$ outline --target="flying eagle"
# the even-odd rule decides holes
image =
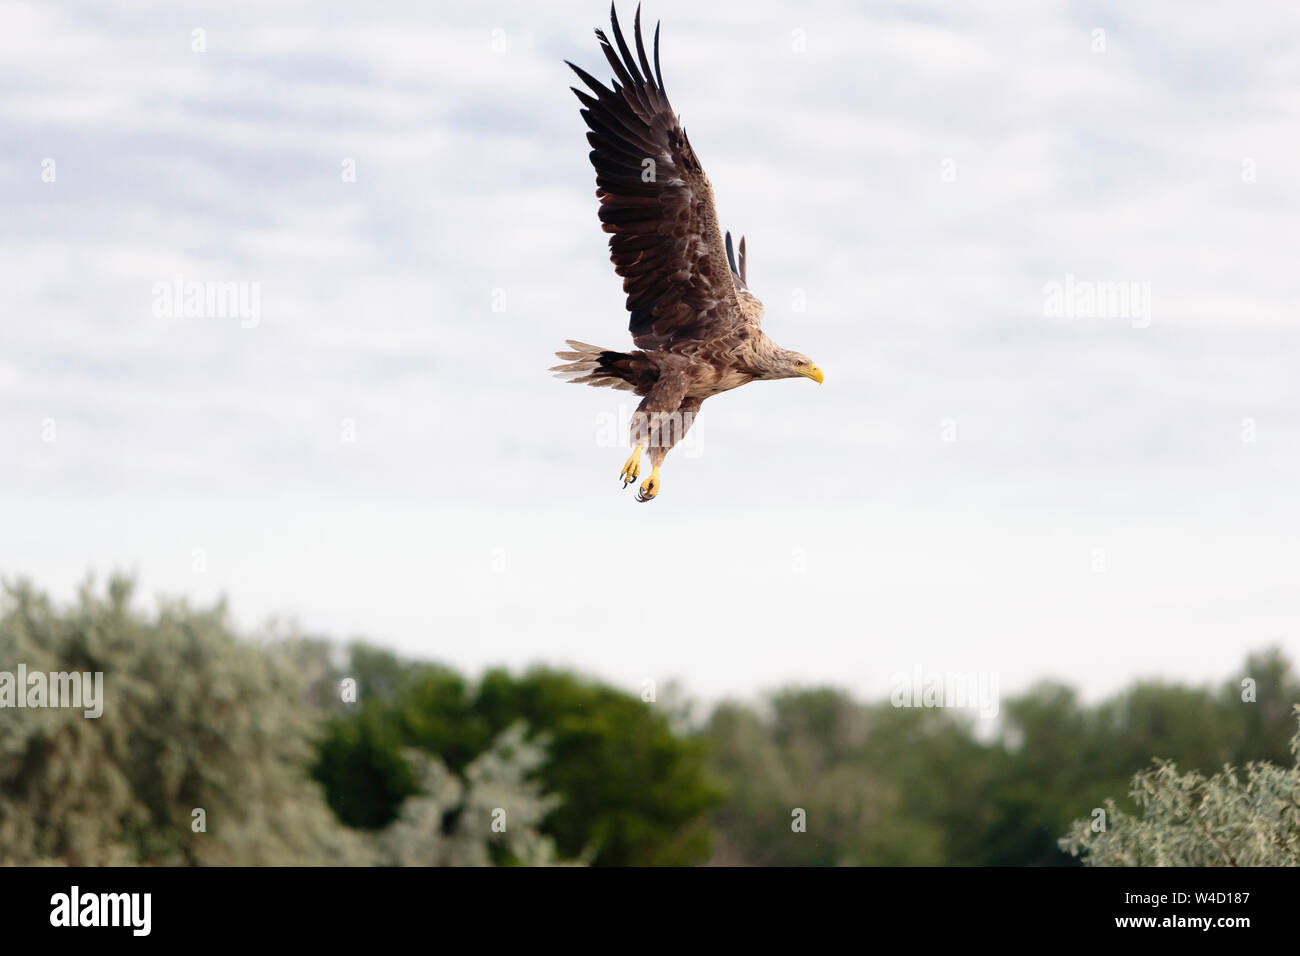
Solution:
[[[573,63],[566,61],[591,92],[572,88],[584,108],[603,230],[610,233],[611,260],[623,283],[635,351],[619,352],[567,339],[570,350],[555,353],[566,363],[551,368],[559,377],[575,383],[629,390],[643,397],[631,422],[632,453],[619,475],[625,487],[639,476],[642,453],[648,449],[653,472],[640,486],[637,501],[650,501],[660,492],[660,467],[669,450],[683,437],[706,398],[753,381],[803,377],[822,383],[823,373],[806,355],[777,346],[761,329],[764,306],[748,289],[745,239],[741,237],[737,261],[729,235],[721,233],[711,185],[665,93],[659,63],[659,27],[655,28],[653,72],[643,44],[639,6],[634,20],[635,59],[610,8],[616,51],[603,30],[594,31],[615,76],[611,90]]]

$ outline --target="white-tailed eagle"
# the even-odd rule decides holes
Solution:
[[[805,377],[821,383],[824,374],[806,355],[777,346],[761,329],[764,306],[748,289],[745,239],[741,237],[737,261],[729,235],[721,233],[711,186],[664,91],[659,62],[659,28],[654,29],[653,72],[642,41],[639,6],[634,20],[635,57],[627,45],[611,6],[612,31],[617,51],[601,29],[594,31],[615,75],[611,90],[576,65],[567,63],[591,92],[573,88],[584,108],[603,230],[610,233],[611,260],[623,283],[635,351],[614,351],[568,339],[569,350],[556,353],[565,363],[551,369],[570,382],[630,390],[643,397],[631,424],[632,453],[619,475],[625,487],[639,476],[642,453],[648,449],[653,472],[639,487],[638,501],[650,501],[660,492],[660,467],[669,450],[682,438],[706,398],[756,380]]]

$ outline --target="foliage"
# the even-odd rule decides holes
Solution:
[[[1132,775],[1150,764],[1152,756],[1161,755],[1185,767],[1209,771],[1229,763],[1240,765],[1252,760],[1289,761],[1288,746],[1294,727],[1289,714],[1292,703],[1300,699],[1300,686],[1283,657],[1276,651],[1249,656],[1240,674],[1255,681],[1257,701],[1243,702],[1240,677],[1227,680],[1218,688],[1201,688],[1142,681],[1093,707],[1083,706],[1073,691],[1058,685],[1043,685],[1003,704],[1004,728],[1000,741],[1007,765],[987,796],[993,807],[989,828],[977,837],[979,861],[989,865],[1058,864],[1065,861],[1057,841],[1075,819],[1102,805],[1106,796],[1125,792]]]
[[[0,666],[11,671],[21,661],[32,672],[103,672],[103,715],[94,720],[71,708],[0,709],[0,863],[59,861],[72,865],[157,864],[329,864],[365,861],[365,846],[335,820],[302,768],[311,755],[312,712],[302,703],[302,682],[285,656],[236,639],[229,630],[223,606],[200,612],[181,604],[165,604],[153,621],[131,610],[132,583],[113,577],[103,598],[85,585],[76,606],[62,613],[27,585],[10,586],[0,626]],[[206,829],[196,833],[195,809],[204,811]]]
[[[549,757],[536,771],[538,783],[561,800],[540,826],[566,858],[586,858],[598,865],[680,865],[707,861],[712,847],[706,815],[722,797],[707,775],[704,743],[675,733],[671,713],[623,692],[558,671],[539,668],[517,677],[502,670],[491,670],[474,686],[445,668],[415,663],[391,683],[392,696],[365,698],[356,716],[334,718],[323,740],[314,774],[326,787],[330,804],[349,825],[373,828],[388,825],[415,788],[415,774],[403,756],[411,747],[439,757],[452,772],[461,773],[508,727],[520,721],[549,740]],[[366,649],[365,662],[374,668],[378,659],[372,649]],[[365,675],[359,681],[366,694]]]
[[[538,742],[526,740],[527,728],[522,722],[512,725],[493,742],[492,746],[468,765],[462,778],[452,773],[442,762],[416,749],[405,754],[421,781],[421,792],[403,802],[397,819],[374,838],[378,862],[384,865],[486,866],[491,864],[548,865],[557,862],[554,841],[538,832],[539,821],[559,802],[557,797],[543,795],[538,784],[527,779],[546,761],[546,752]]]
[[[1298,789],[1292,755],[1300,683],[1278,651],[1251,656],[1241,672],[1215,689],[1143,681],[1097,704],[1086,704],[1067,686],[1047,682],[1001,702],[1000,722],[982,725],[958,711],[862,703],[833,688],[787,688],[753,704],[727,701],[698,721],[668,694],[656,703],[563,671],[540,668],[518,675],[495,669],[474,681],[438,664],[407,660],[361,643],[345,648],[289,632],[237,635],[221,604],[206,610],[166,601],[151,615],[133,609],[131,581],[113,577],[102,590],[87,584],[71,607],[57,608],[28,584],[9,585],[0,608],[0,670],[103,672],[105,705],[97,720],[73,709],[0,707],[0,863],[135,864],[543,864],[572,860],[598,864],[1013,865],[1296,862]],[[1109,829],[1093,833],[1089,813],[1104,805]],[[359,702],[339,692],[344,678],[360,686]],[[1133,780],[1133,796],[1107,803]]]
[[[761,712],[734,702],[717,707],[706,729],[718,775],[730,789],[731,799],[715,813],[720,862],[749,864],[1066,865],[1075,861],[1057,844],[1074,820],[1123,790],[1133,774],[1160,753],[1185,766],[1207,769],[1286,755],[1294,725],[1288,712],[1300,689],[1285,659],[1275,651],[1249,657],[1240,675],[1254,680],[1256,701],[1243,701],[1240,676],[1208,689],[1143,681],[1097,705],[1085,706],[1071,688],[1047,682],[1002,702],[999,726],[981,728],[960,712],[862,704],[837,691],[825,689],[786,690],[770,696]],[[807,833],[791,831],[792,809],[807,810]]]
[[[1228,767],[1208,778],[1197,772],[1179,773],[1173,761],[1157,760],[1154,767],[1135,774],[1130,794],[1141,809],[1138,813],[1127,812],[1108,799],[1105,803],[1105,816],[1077,820],[1060,847],[1096,866],[1300,866],[1300,730],[1291,740],[1290,749],[1298,762],[1285,768],[1261,761],[1247,763],[1241,771]]]
[[[545,759],[540,744],[523,742],[524,726],[510,727],[456,777],[435,760],[423,758],[401,768],[411,775],[410,794],[392,826],[375,834],[351,830],[339,822],[306,772],[326,710],[338,702],[327,645],[307,640],[278,640],[264,645],[235,636],[222,606],[199,611],[182,604],[165,604],[153,620],[131,610],[131,581],[114,577],[102,598],[87,584],[76,606],[62,612],[25,583],[10,587],[0,625],[0,670],[25,664],[28,672],[103,672],[102,716],[87,719],[83,709],[0,707],[0,863],[92,865],[260,865],[548,863],[555,859],[554,847],[535,828],[536,821],[555,804],[526,779]],[[505,810],[507,827],[499,834],[491,824],[496,810]]]
[[[953,721],[935,711],[906,714],[888,706],[863,707],[838,691],[820,690],[788,690],[772,696],[766,721],[742,705],[726,704],[715,710],[708,727],[719,775],[729,786],[732,798],[714,817],[721,835],[719,862],[759,865],[846,865],[943,864],[945,836],[940,805],[948,804],[942,767],[953,750],[975,752],[978,748]],[[804,810],[806,833],[795,830],[793,813]]]

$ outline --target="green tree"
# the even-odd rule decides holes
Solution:
[[[359,792],[401,791],[392,825],[373,833],[341,825],[307,772],[327,712],[343,710],[330,645],[289,635],[258,642],[241,637],[230,627],[223,604],[204,611],[166,602],[154,618],[132,610],[132,582],[115,576],[102,597],[88,583],[74,608],[58,609],[26,583],[8,587],[0,620],[0,673],[102,672],[102,714],[87,718],[85,709],[0,707],[0,864],[130,865],[541,864],[556,862],[554,845],[536,826],[555,803],[531,777],[545,761],[544,740],[525,741],[525,725],[513,725],[495,738],[456,776],[427,754],[401,761],[381,747],[352,762]],[[399,676],[380,653],[358,655],[368,675]],[[346,734],[367,726],[359,721],[340,725]]]
[[[322,741],[314,774],[326,787],[330,804],[350,826],[383,828],[397,817],[401,803],[418,789],[417,775],[404,755],[408,747],[436,756],[452,773],[461,774],[507,728],[520,721],[549,741],[548,757],[535,771],[537,781],[560,801],[542,821],[540,831],[553,839],[562,857],[590,859],[595,865],[672,865],[704,862],[712,850],[707,814],[723,797],[707,775],[705,742],[675,733],[669,708],[646,703],[624,692],[562,672],[540,668],[516,677],[503,670],[491,670],[473,686],[445,667],[410,663],[403,674],[391,679],[391,695],[366,698],[355,715],[333,719]]]
[[[491,864],[528,865],[551,865],[558,861],[554,841],[540,833],[539,823],[558,802],[557,797],[544,795],[539,784],[528,778],[546,762],[546,751],[539,741],[527,739],[527,727],[519,722],[500,734],[489,749],[474,759],[460,778],[435,758],[419,750],[409,750],[405,756],[420,777],[420,793],[403,801],[398,818],[374,838],[379,862],[384,865],[482,866]]]
[[[707,728],[717,770],[733,797],[714,814],[721,836],[718,862],[757,865],[935,865],[947,862],[952,851],[950,830],[970,817],[970,788],[980,776],[983,751],[964,725],[947,712],[860,705],[839,690],[821,689],[786,689],[767,698],[764,717],[738,702],[717,707]],[[792,826],[795,811],[803,811],[806,828],[801,831]]]
[[[62,612],[26,583],[8,586],[0,622],[0,669],[14,671],[20,663],[30,672],[102,672],[103,714],[95,720],[72,708],[0,709],[0,862],[23,864],[55,860],[73,865],[160,864],[319,864],[365,862],[370,857],[362,840],[339,824],[304,771],[312,752],[313,711],[304,705],[304,684],[288,656],[236,639],[228,625],[224,606],[195,611],[183,603],[166,603],[152,620],[131,610],[132,583],[124,577],[113,577],[103,598],[87,583],[74,607]]]
[[[1284,767],[1261,761],[1248,763],[1240,771],[1229,767],[1208,777],[1196,772],[1180,773],[1173,762],[1158,759],[1153,767],[1135,774],[1129,794],[1140,809],[1133,813],[1106,799],[1103,814],[1077,820],[1060,843],[1061,848],[1095,866],[1300,866],[1300,762]],[[1300,761],[1300,730],[1291,739],[1290,750],[1295,761]]]
[[[1082,705],[1073,689],[1057,684],[1043,684],[1002,704],[1002,729],[996,745],[1004,752],[1001,771],[988,782],[979,799],[988,809],[983,820],[969,830],[964,858],[987,865],[1057,865],[1069,862],[1057,842],[1072,820],[1102,804],[1107,796],[1123,792],[1134,773],[1148,766],[1153,755],[1160,755],[1182,766],[1208,771],[1223,765],[1285,756],[1292,731],[1288,702],[1300,698],[1300,688],[1280,652],[1270,651],[1248,657],[1241,675],[1227,680],[1219,689],[1142,681],[1093,707]],[[1246,676],[1255,682],[1256,700],[1244,702],[1240,682]]]
[[[1286,701],[1300,699],[1300,689],[1285,658],[1275,650],[1250,656],[1241,671],[1217,688],[1142,681],[1095,705],[1084,704],[1070,686],[1046,682],[1002,701],[999,726],[979,735],[960,711],[859,704],[839,691],[792,689],[771,694],[757,709],[734,702],[716,708],[707,728],[715,771],[733,795],[713,816],[719,835],[718,862],[759,864],[1068,865],[1075,862],[1058,844],[1069,823],[1124,789],[1130,779],[1158,753],[1184,766],[1205,770],[1285,755],[1293,727]],[[795,807],[807,811],[807,834],[791,833],[790,814]]]

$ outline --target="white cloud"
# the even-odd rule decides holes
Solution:
[[[878,694],[896,669],[1000,670],[1004,690],[1051,673],[1100,693],[1139,673],[1218,677],[1253,648],[1279,641],[1300,653],[1286,569],[1295,567],[1300,455],[1291,227],[1296,217],[1300,11],[1191,18],[1177,4],[850,5],[645,6],[661,19],[664,80],[714,183],[725,227],[749,236],[752,286],[767,303],[769,331],[822,363],[828,383],[762,383],[711,401],[700,418],[700,456],[670,456],[661,500],[642,508],[614,480],[624,452],[597,444],[598,416],[628,403],[626,394],[560,387],[545,371],[565,337],[626,345],[622,295],[598,227],[584,132],[561,57],[606,75],[590,29],[605,16],[599,3],[322,5],[303,1],[238,7],[208,3],[8,4],[0,12],[0,51],[19,80],[0,94],[1,279],[9,293],[0,370],[6,574],[27,573],[67,594],[86,568],[138,567],[148,587],[203,596],[226,588],[246,621],[285,611],[330,634],[361,634],[470,667],[551,659],[627,682],[670,674],[707,693],[739,692],[790,680],[826,680]],[[263,323],[154,318],[149,289],[176,275],[261,283]],[[1151,283],[1153,325],[1045,316],[1043,286],[1064,277]],[[213,556],[205,579],[192,576],[189,550],[203,543]],[[509,574],[490,570],[494,548],[509,555]],[[1105,575],[1090,567],[1096,547],[1110,556]],[[207,53],[189,47],[197,27],[207,30]],[[41,181],[43,159],[57,161],[56,182]],[[42,421],[53,418],[59,440],[42,442]]]

